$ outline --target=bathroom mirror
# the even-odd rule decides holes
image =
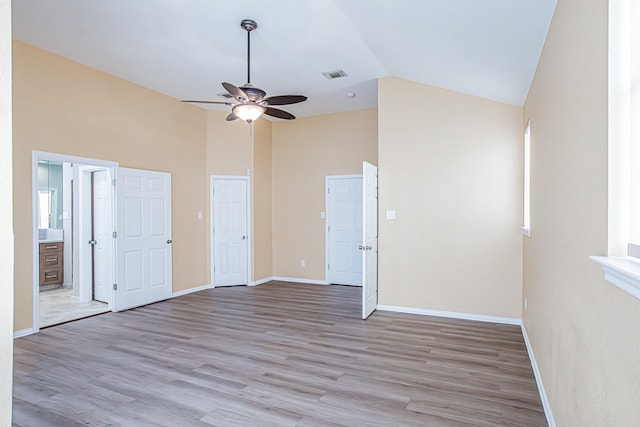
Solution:
[[[62,187],[63,183],[62,174],[62,163],[53,161],[43,160],[38,162],[38,225],[40,229],[62,228],[62,216],[61,212],[62,204]]]

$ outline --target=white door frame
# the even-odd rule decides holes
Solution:
[[[215,277],[214,273],[215,259],[215,245],[214,222],[215,218],[214,213],[214,194],[213,192],[215,180],[240,180],[245,181],[247,190],[246,195],[247,241],[247,286],[253,285],[252,274],[252,230],[253,218],[251,214],[252,210],[251,205],[251,183],[250,176],[218,175],[210,175],[210,182],[209,196],[210,200],[210,209],[209,213],[210,219],[210,267],[211,287],[215,288]]]
[[[330,240],[329,225],[330,221],[329,220],[332,213],[330,209],[329,190],[329,185],[331,180],[346,179],[352,179],[363,178],[363,174],[348,174],[344,175],[330,175],[325,177],[325,247],[325,282],[329,283],[329,270],[330,250],[329,246]]]
[[[38,162],[41,160],[47,160],[59,162],[65,162],[92,165],[102,167],[110,170],[111,176],[114,176],[114,170],[119,166],[119,162],[108,161],[55,153],[33,150],[32,155],[32,249],[32,328],[33,332],[38,332],[40,328],[39,317],[39,242],[37,230],[38,226]],[[111,302],[108,309],[113,309]],[[78,237],[74,232],[74,240]],[[74,248],[79,246],[74,242]]]

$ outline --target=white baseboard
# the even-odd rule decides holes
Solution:
[[[386,305],[378,305],[377,310],[414,314],[430,316],[442,317],[458,319],[475,321],[513,325],[521,325],[521,319],[473,314],[467,313],[434,310]]]
[[[296,283],[312,284],[323,285],[329,285],[329,282],[322,280],[309,279],[297,278],[287,277],[275,276],[270,279],[277,281],[280,281]]]
[[[172,297],[177,297],[204,290],[209,289],[213,287],[211,284],[207,284],[205,285],[204,285],[180,291],[174,292],[172,293]]]
[[[540,396],[547,421],[549,427],[556,427],[556,425],[548,398],[544,386],[539,368],[537,364],[533,350],[527,334],[526,329],[523,322],[521,328],[527,350],[534,374]]]
[[[254,281],[250,283],[249,282],[249,286],[255,286],[259,285],[275,280],[273,276],[269,276],[271,277],[268,277]]]
[[[15,331],[13,335],[14,339],[24,337],[35,333],[35,330],[32,328],[27,328],[29,329],[18,330],[20,331]]]

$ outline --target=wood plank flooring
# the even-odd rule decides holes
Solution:
[[[273,282],[255,287],[215,288],[121,313],[110,313],[53,327],[15,341],[13,426],[330,426],[547,426],[520,327],[376,311],[367,321],[360,320],[360,288]]]

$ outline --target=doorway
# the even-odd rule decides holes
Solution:
[[[362,287],[362,319],[366,319],[377,309],[378,295],[377,276],[378,270],[378,167],[363,161],[363,175],[326,176],[326,254],[327,266],[326,277],[328,283]]]
[[[32,157],[33,225],[33,275],[34,279],[33,318],[34,332],[40,328],[110,311],[111,303],[109,295],[96,299],[92,277],[108,282],[113,269],[113,244],[111,238],[102,240],[96,251],[90,241],[93,231],[111,230],[113,226],[113,204],[111,188],[111,177],[116,163],[64,155],[34,151]]]
[[[249,225],[250,211],[250,182],[248,176],[211,176],[211,263],[212,281],[214,287],[224,286],[247,285],[251,276],[250,261],[250,229]]]
[[[328,283],[333,284],[356,286],[362,286],[362,252],[358,249],[362,242],[362,232],[363,186],[362,175],[341,175],[326,177],[326,252],[327,266],[326,275]]]

